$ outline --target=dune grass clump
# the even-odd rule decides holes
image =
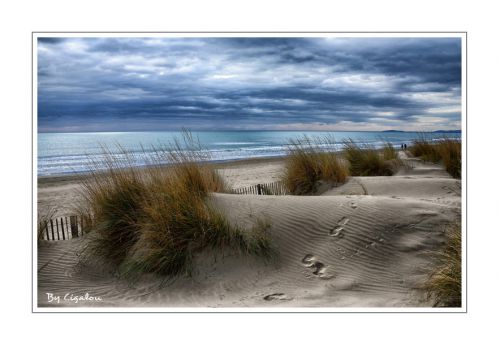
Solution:
[[[440,156],[436,145],[431,143],[425,137],[421,136],[418,139],[414,140],[412,144],[409,148],[410,153],[414,156],[422,158],[425,161],[436,163],[440,161]]]
[[[439,142],[437,146],[437,150],[440,156],[444,166],[447,172],[454,178],[461,179],[461,168],[462,164],[461,159],[461,141],[455,140],[449,138],[445,138]]]
[[[383,147],[382,152],[383,159],[387,161],[394,160],[398,160],[398,155],[396,150],[392,144],[388,142],[386,142]]]
[[[396,150],[391,145],[387,143],[381,152],[368,145],[359,145],[351,139],[344,141],[343,147],[345,157],[349,164],[349,169],[352,176],[389,176],[394,174],[401,165],[401,161],[398,159]]]
[[[257,227],[251,230],[245,230],[231,224],[223,213],[210,205],[210,192],[222,192],[227,189],[223,180],[212,167],[199,161],[206,158],[205,153],[189,134],[185,134],[184,143],[178,142],[167,148],[156,148],[150,153],[142,152],[148,164],[146,168],[139,168],[135,165],[137,161],[134,155],[123,150],[114,153],[104,148],[104,161],[94,163],[94,171],[84,180],[81,190],[83,199],[80,208],[85,214],[92,216],[93,235],[83,255],[83,259],[102,259],[116,269],[119,274],[131,278],[147,273],[173,276],[190,273],[193,256],[209,248],[222,251],[227,248],[241,253],[267,258],[273,254],[267,228]]]
[[[436,255],[438,261],[438,265],[434,271],[430,275],[428,280],[425,285],[426,290],[429,298],[433,298],[435,302],[435,306],[450,307],[461,307],[461,284],[462,280],[461,271],[461,254],[462,250],[461,243],[461,228],[459,223],[450,226],[445,230],[446,238],[446,242],[444,246]]]
[[[409,149],[413,156],[418,157],[425,161],[436,163],[442,162],[447,172],[454,178],[461,179],[461,143],[458,139],[446,138],[433,142],[430,141],[421,135],[418,139],[414,140]]]
[[[321,182],[325,182],[334,185],[340,184],[345,182],[348,175],[348,171],[345,165],[335,152],[325,150],[332,149],[334,142],[333,138],[327,138],[329,137],[312,139],[305,136],[301,139],[295,140],[290,140],[288,151],[285,162],[285,172],[283,178],[284,183],[286,187],[292,194],[299,195],[314,194],[317,190],[318,186]]]
[[[82,200],[80,206],[81,214],[92,215],[93,231],[95,239],[88,246],[87,253],[92,256],[102,258],[111,265],[118,266],[126,257],[130,248],[137,242],[140,230],[139,221],[142,215],[141,205],[146,198],[148,186],[147,182],[137,169],[132,167],[126,167],[124,163],[119,161],[118,157],[108,152],[105,161],[107,168],[103,171],[94,171],[82,182],[81,191]]]

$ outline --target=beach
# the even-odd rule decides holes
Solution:
[[[195,258],[195,270],[190,277],[180,277],[174,280],[150,276],[133,283],[115,277],[101,268],[79,264],[78,253],[87,241],[86,237],[63,241],[41,241],[38,247],[38,306],[44,307],[277,307],[430,307],[433,303],[422,288],[435,260],[431,254],[445,243],[444,226],[459,220],[461,212],[461,181],[450,177],[440,165],[427,163],[398,152],[405,164],[395,176],[373,177],[350,177],[346,183],[316,196],[275,196],[241,195],[215,193],[210,198],[210,203],[226,213],[231,223],[249,227],[257,217],[269,221],[272,242],[279,252],[278,259],[268,262],[230,252],[219,253],[207,250]],[[249,160],[220,164],[216,167],[223,177],[235,188],[280,180],[284,165],[283,158]],[[38,209],[54,207],[60,215],[68,215],[70,205],[76,201],[79,176],[38,178]]]

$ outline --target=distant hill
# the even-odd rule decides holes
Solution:
[[[437,131],[432,131],[432,133],[461,133],[461,130],[435,130]],[[409,132],[413,132],[415,131],[411,131],[393,130],[386,130],[380,132],[389,133],[398,133]]]
[[[435,133],[439,132],[440,133],[461,133],[461,130],[438,130],[436,131],[432,131]]]

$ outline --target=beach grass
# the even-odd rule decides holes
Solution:
[[[461,143],[459,140],[450,138],[445,138],[432,142],[421,135],[418,139],[414,140],[412,144],[409,148],[411,154],[416,157],[419,157],[425,161],[436,163],[442,162],[447,172],[454,178],[461,179]]]
[[[426,139],[424,135],[420,135],[419,138],[415,139],[412,144],[409,148],[410,153],[415,157],[419,157],[425,161],[430,162],[436,163],[440,161],[440,157],[439,153],[437,149],[436,143],[432,143],[427,139]]]
[[[437,150],[440,156],[444,166],[447,172],[453,177],[459,179],[461,178],[461,167],[462,163],[461,158],[461,143],[460,141],[448,138],[446,138],[438,142],[438,148]]]
[[[401,161],[398,157],[396,151],[389,142],[385,144],[382,152],[369,145],[359,145],[350,139],[343,142],[343,149],[344,155],[349,164],[349,171],[352,176],[389,176],[394,174],[401,165]]]
[[[335,143],[334,138],[326,137],[311,138],[304,136],[303,138],[289,141],[288,152],[285,161],[285,171],[283,176],[283,180],[286,187],[293,195],[305,195],[315,193],[320,183],[325,182],[334,185],[340,184],[345,182],[348,175],[348,171],[344,163],[335,152],[325,150],[331,149]]]
[[[383,147],[382,152],[383,159],[387,161],[394,160],[398,160],[398,156],[397,151],[391,143],[387,142],[386,142]]]
[[[446,242],[443,248],[435,255],[438,265],[431,273],[428,280],[424,286],[427,292],[429,298],[433,298],[435,302],[435,306],[448,307],[461,307],[461,284],[462,280],[461,269],[461,253],[462,249],[461,244],[461,228],[459,223],[455,223],[445,229],[446,238]]]
[[[148,162],[147,168],[137,168],[137,160],[132,153],[122,149],[113,152],[103,147],[103,161],[93,162],[94,171],[84,179],[80,190],[82,198],[79,208],[83,214],[92,216],[93,235],[84,252],[82,259],[99,258],[116,268],[119,274],[131,278],[147,273],[173,276],[190,273],[193,256],[209,248],[217,250],[231,249],[245,254],[268,258],[273,253],[267,228],[258,226],[250,230],[242,229],[230,223],[224,213],[210,205],[210,193],[228,190],[223,180],[210,165],[203,163],[207,156],[202,147],[187,132],[182,140],[167,147],[156,148],[142,154]],[[170,164],[165,167],[165,160]]]

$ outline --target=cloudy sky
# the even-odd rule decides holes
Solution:
[[[38,38],[38,132],[177,130],[184,127],[193,130],[354,130],[410,130],[423,131],[461,129],[461,38]]]

